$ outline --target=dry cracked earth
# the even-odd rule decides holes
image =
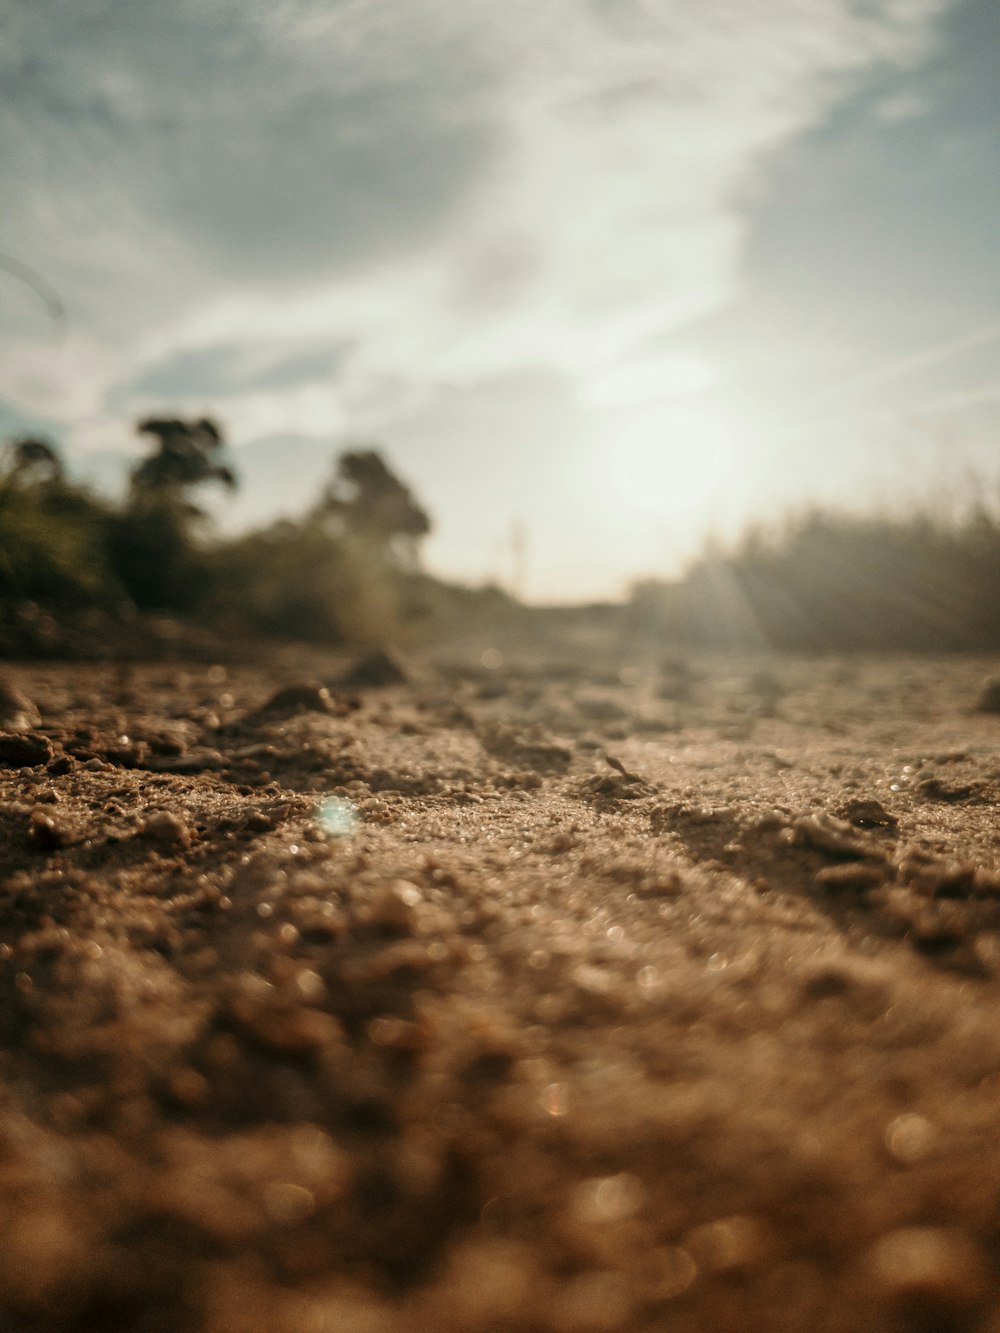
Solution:
[[[345,681],[339,663],[278,661],[261,667],[8,665],[0,701],[0,1324],[15,1333],[135,1330],[142,1333],[638,1333],[733,1330],[1000,1333],[1000,720],[982,686],[995,664],[979,660],[632,661],[487,654],[414,664],[403,682],[371,668]]]

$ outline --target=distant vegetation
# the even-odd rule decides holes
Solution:
[[[284,520],[216,548],[212,562],[215,607],[219,615],[240,618],[267,633],[376,648],[420,614],[418,552],[420,540],[431,531],[430,519],[375,449],[345,451],[337,460],[333,477],[306,513],[296,521]]]
[[[80,636],[114,651],[116,627],[130,626],[130,641],[161,622],[177,633],[202,632],[236,642],[248,637],[275,637],[367,648],[387,647],[423,627],[467,636],[528,629],[558,637],[566,615],[524,609],[497,588],[474,590],[448,586],[420,571],[419,546],[431,529],[430,517],[376,448],[348,449],[333,460],[331,475],[306,513],[227,540],[214,531],[197,499],[207,486],[237,487],[221,429],[213,420],[150,417],[136,425],[149,450],[133,467],[124,499],[116,504],[70,478],[55,444],[28,437],[0,445],[0,652],[81,652]],[[589,613],[605,634],[619,627],[627,639],[710,649],[984,651],[1000,650],[1000,523],[995,512],[971,502],[962,518],[947,518],[928,511],[899,517],[810,512],[769,532],[752,530],[727,550],[708,549],[679,580],[638,583],[626,605]]]
[[[419,543],[431,530],[429,517],[375,448],[347,450],[335,460],[332,477],[300,520],[279,522],[228,542],[214,534],[196,497],[207,485],[238,486],[219,426],[211,419],[185,420],[165,417],[141,420],[136,427],[151,449],[131,470],[126,498],[117,505],[69,478],[57,447],[47,441],[28,437],[8,442],[0,454],[0,644],[7,651],[57,651],[67,625],[98,634],[143,616],[167,616],[228,633],[285,636],[327,643],[375,647],[389,643],[421,609],[421,589],[427,590],[417,562]]]
[[[114,513],[109,505],[85,489],[69,481],[57,450],[45,441],[27,438],[7,443],[0,453],[0,601],[9,612],[16,603],[34,603],[58,611],[81,605],[107,607],[123,596],[123,590],[113,570],[109,539]]]
[[[815,651],[835,650],[988,651],[1000,649],[1000,525],[995,514],[973,502],[963,517],[947,519],[926,511],[906,517],[863,516],[814,510],[769,532],[750,531],[728,551],[710,550],[700,557],[678,582],[643,581],[634,588],[628,618],[634,631],[672,639],[694,647]]]

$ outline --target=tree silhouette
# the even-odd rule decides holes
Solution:
[[[339,457],[334,478],[323,493],[318,509],[323,520],[345,538],[394,556],[411,567],[416,564],[416,543],[431,531],[431,523],[426,511],[417,503],[408,487],[397,478],[378,451],[373,449],[348,450]]]
[[[211,580],[211,563],[196,531],[205,513],[188,497],[191,488],[214,481],[232,490],[237,484],[235,473],[221,460],[226,446],[220,429],[214,420],[149,417],[137,423],[136,432],[153,440],[154,450],[132,470],[127,504],[114,523],[110,539],[111,554],[118,577],[137,607],[154,610],[189,611],[197,607],[208,593]]]
[[[32,486],[64,482],[66,473],[62,458],[54,445],[35,437],[23,437],[6,442],[3,448],[3,482],[19,486]]]
[[[112,516],[110,504],[69,479],[57,446],[42,438],[26,436],[0,443],[0,603],[33,601],[50,606],[77,608],[120,601],[121,588],[115,583],[104,544]]]
[[[177,418],[160,418],[150,417],[139,422],[136,428],[139,434],[149,436],[156,441],[156,449],[132,471],[131,482],[136,494],[177,496],[190,487],[215,480],[230,489],[236,489],[237,480],[233,471],[219,460],[226,446],[217,423],[208,418],[187,421]]]

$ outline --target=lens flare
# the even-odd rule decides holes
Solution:
[[[316,822],[321,830],[329,837],[344,837],[352,833],[358,825],[358,815],[351,801],[338,797],[328,797],[317,806],[315,813]]]

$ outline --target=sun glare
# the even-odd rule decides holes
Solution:
[[[727,426],[708,412],[659,405],[634,418],[614,441],[611,462],[612,482],[623,504],[647,514],[695,522],[710,519],[714,500],[720,496],[734,457],[734,442]]]

